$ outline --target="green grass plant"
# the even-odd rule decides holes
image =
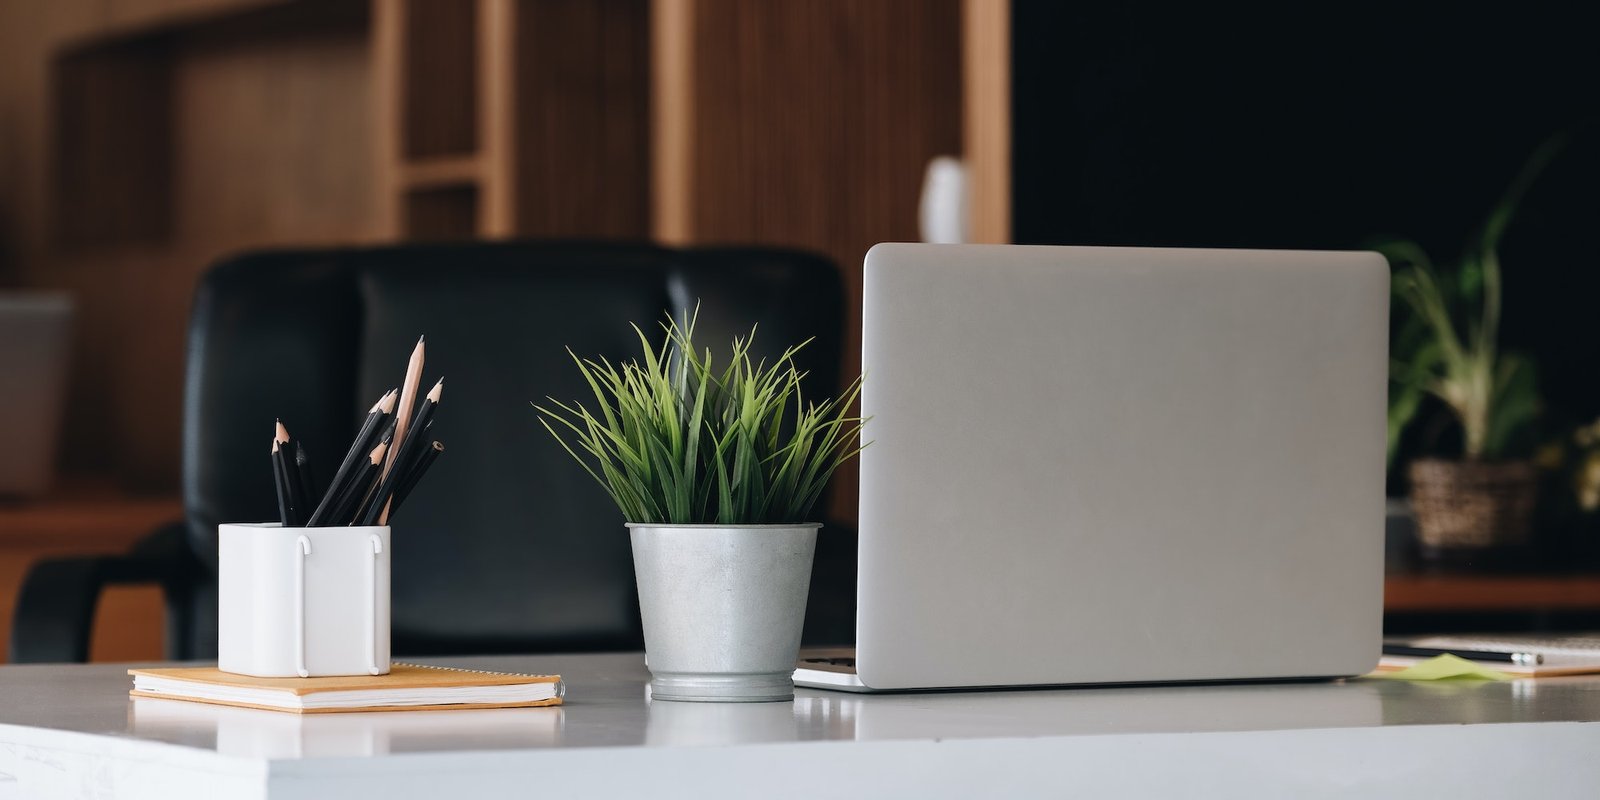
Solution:
[[[610,495],[628,522],[674,524],[771,524],[807,522],[827,482],[839,465],[860,452],[859,438],[864,419],[849,415],[862,387],[857,377],[841,397],[812,403],[801,396],[804,375],[792,359],[810,340],[785,350],[775,361],[753,360],[750,347],[756,333],[734,339],[727,363],[715,363],[710,348],[698,349],[693,337],[698,308],[684,326],[668,314],[660,343],[654,345],[637,325],[632,326],[642,347],[642,358],[613,364],[604,358],[582,358],[567,349],[593,394],[593,404],[548,399],[550,406],[535,405],[541,424]]]

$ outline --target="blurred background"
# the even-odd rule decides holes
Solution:
[[[59,377],[60,401],[4,414],[41,441],[30,464],[46,468],[0,504],[0,627],[23,570],[40,555],[118,550],[179,509],[176,499],[185,325],[196,277],[217,258],[251,248],[518,237],[786,245],[824,253],[840,265],[850,299],[845,371],[857,368],[861,256],[876,241],[929,239],[1032,243],[1358,249],[1398,238],[1414,240],[1445,269],[1470,243],[1530,155],[1557,136],[1563,146],[1522,198],[1499,252],[1505,268],[1503,342],[1538,365],[1538,414],[1505,457],[1546,463],[1533,539],[1443,562],[1417,548],[1407,510],[1406,463],[1422,456],[1461,458],[1461,436],[1440,402],[1424,399],[1391,467],[1391,627],[1592,626],[1600,615],[1600,526],[1578,501],[1573,466],[1587,457],[1574,431],[1600,415],[1600,339],[1593,331],[1600,265],[1586,238],[1597,218],[1600,53],[1576,19],[1519,4],[1476,15],[1363,3],[1229,11],[1174,2],[1097,4],[1020,0],[12,0],[0,6],[0,294],[67,325],[4,328],[8,350],[61,329],[69,346],[39,350],[2,380],[6,394]],[[145,590],[117,588],[102,601],[96,657],[147,657],[160,603]],[[841,475],[833,515],[854,518],[853,472]]]

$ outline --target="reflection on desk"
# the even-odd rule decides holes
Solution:
[[[1600,676],[1505,682],[1419,683],[1372,681],[1113,687],[875,695],[800,690],[792,703],[734,705],[651,702],[640,654],[449,658],[454,666],[518,672],[560,673],[570,686],[562,708],[305,715],[129,698],[125,665],[0,666],[0,798],[148,797],[157,786],[163,799],[526,796],[533,788],[556,797],[810,798],[824,785],[858,796],[1193,796],[1298,797],[1347,796],[1513,796],[1535,786],[1540,799],[1593,797],[1600,767]]]
[[[1550,708],[1536,706],[1539,681],[1525,680],[1500,683],[1440,682],[1403,685],[1404,692],[1383,691],[1391,685],[1374,681],[1187,687],[1126,687],[1028,692],[958,693],[871,696],[803,690],[793,703],[732,704],[649,701],[644,704],[644,745],[667,747],[842,740],[873,741],[887,740],[1269,730],[1549,720]],[[530,749],[582,744],[564,740],[564,708],[321,714],[304,715],[138,697],[130,702],[128,731],[133,737],[213,750],[222,755],[270,759],[325,758],[409,753]],[[1572,719],[1600,716],[1600,692],[1563,695]],[[1418,693],[1442,702],[1418,703]]]
[[[559,746],[563,719],[561,707],[436,711],[299,714],[162,699],[132,698],[129,711],[129,733],[139,738],[214,750],[220,755],[266,759],[285,759],[372,756],[403,753],[498,750]]]

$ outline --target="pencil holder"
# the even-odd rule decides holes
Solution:
[[[313,677],[387,674],[390,670],[390,528],[385,526],[352,526],[309,528],[284,528],[275,523],[257,524],[224,524],[219,526],[219,670],[260,677]]]

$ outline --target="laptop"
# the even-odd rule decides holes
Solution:
[[[862,408],[871,445],[861,455],[857,640],[852,652],[805,652],[794,680],[801,686],[862,691],[1157,682],[1328,678],[1368,673],[1378,662],[1381,644],[1389,270],[1376,253],[1025,246],[879,244],[865,259]]]

